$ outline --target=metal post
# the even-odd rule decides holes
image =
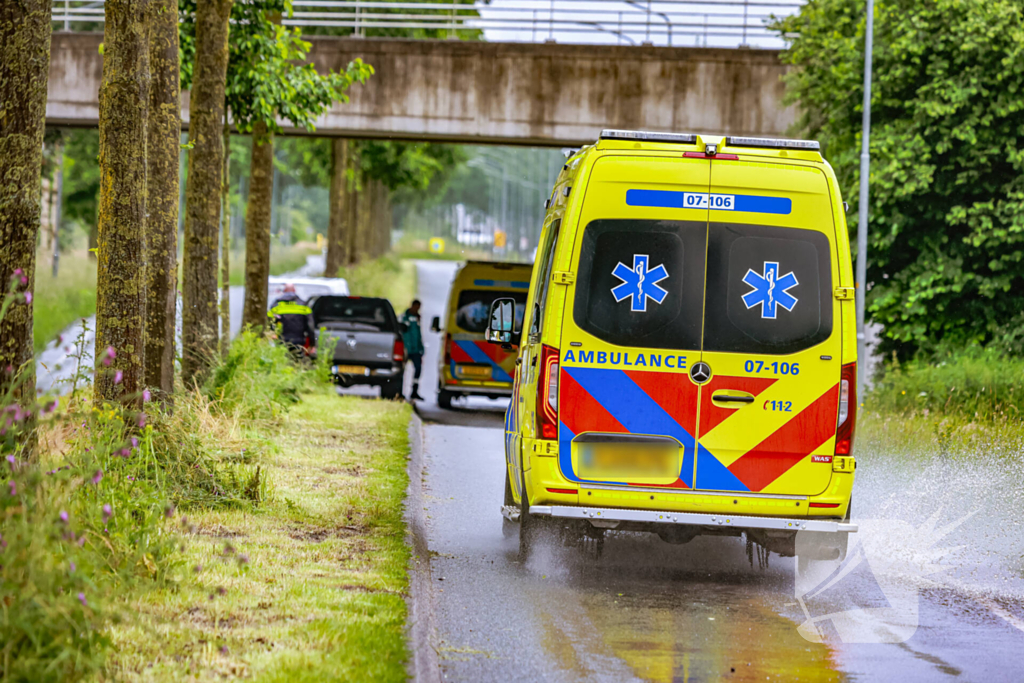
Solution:
[[[873,31],[873,0],[867,0],[867,9],[865,39],[864,89],[862,130],[862,148],[860,160],[859,214],[857,239],[856,288],[856,304],[858,351],[857,400],[863,402],[863,389],[865,382],[867,359],[865,323],[866,268],[868,243],[869,177],[870,155],[869,151],[870,129]]]
[[[550,0],[549,21],[549,43],[554,41],[553,35],[554,9],[554,0]]]
[[[651,0],[648,0],[647,5],[647,20],[646,29],[645,44],[650,44],[650,38],[651,6]]]
[[[744,0],[743,18],[743,22],[742,39],[741,46],[747,46],[747,32],[748,10],[748,4],[749,0]]]
[[[535,8],[533,11],[532,34],[532,42],[536,43],[537,19],[537,11]]]
[[[64,160],[63,145],[62,141],[55,144],[56,170],[56,203],[51,219],[53,222],[53,241],[52,274],[53,278],[57,278],[59,269],[60,253],[60,234],[62,219],[63,189],[63,164]]]
[[[65,4],[64,31],[66,32],[70,31],[70,17],[69,13],[70,9],[70,0],[65,0]],[[54,276],[56,276],[56,269],[54,272]]]

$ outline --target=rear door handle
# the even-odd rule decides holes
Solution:
[[[750,395],[738,395],[722,394],[720,395],[713,395],[711,399],[715,402],[730,403],[753,403],[755,399]]]

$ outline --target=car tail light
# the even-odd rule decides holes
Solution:
[[[444,363],[446,366],[451,364],[451,334],[446,333],[444,337]]]
[[[558,402],[559,350],[542,344],[541,350],[540,365],[542,372],[538,385],[537,409],[538,430],[542,439],[556,439],[558,435]]]
[[[856,388],[856,376],[857,372],[856,363],[851,363],[842,366],[841,371],[839,405],[835,449],[835,455],[851,455],[854,438],[857,405]]]
[[[404,361],[405,357],[405,349],[403,340],[400,338],[395,340],[393,348],[393,360],[396,362],[400,362]]]

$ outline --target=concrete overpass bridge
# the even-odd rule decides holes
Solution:
[[[448,40],[411,40],[350,37],[305,36],[312,44],[310,57],[319,69],[342,69],[357,56],[375,67],[376,73],[367,85],[352,87],[348,104],[337,104],[317,124],[316,136],[330,137],[417,139],[469,143],[574,146],[594,141],[602,128],[619,128],[774,136],[784,136],[797,112],[783,103],[785,67],[774,50],[537,43],[506,43]],[[99,50],[102,33],[53,32],[46,122],[56,126],[97,126],[102,60]],[[184,122],[188,120],[188,92],[182,98]],[[286,127],[287,132],[306,133]]]

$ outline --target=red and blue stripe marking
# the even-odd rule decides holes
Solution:
[[[497,345],[483,341],[463,340],[452,340],[450,355],[451,359],[450,370],[453,378],[457,378],[455,371],[456,364],[483,364],[491,366],[491,380],[501,382],[512,383],[513,379],[500,364],[508,355]]]

